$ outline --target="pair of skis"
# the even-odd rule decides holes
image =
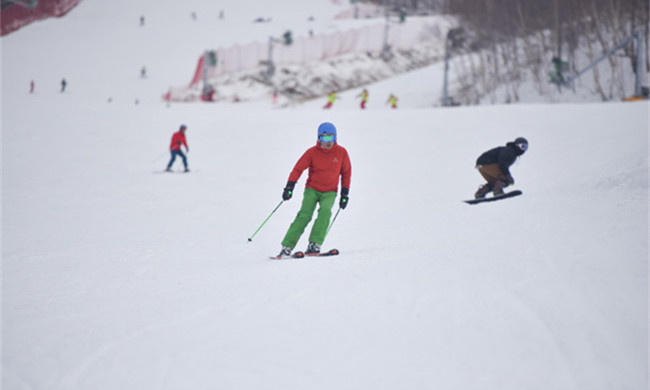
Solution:
[[[288,256],[280,256],[282,255],[274,256],[270,256],[270,259],[278,260],[285,259],[299,259],[307,257],[320,257],[335,256],[339,254],[338,249],[332,249],[326,252],[322,252],[315,254],[307,254],[301,251],[295,252]]]

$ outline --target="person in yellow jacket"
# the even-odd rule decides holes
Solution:
[[[388,97],[387,103],[390,103],[391,107],[391,108],[396,109],[397,107],[397,103],[398,99],[394,94],[390,94],[389,99]]]
[[[367,89],[363,89],[361,93],[357,95],[357,97],[361,97],[361,103],[360,108],[365,110],[369,95]]]
[[[337,95],[335,91],[333,90],[329,93],[328,97],[328,101],[327,104],[322,108],[327,109],[328,109],[332,107],[334,102],[337,98]]]

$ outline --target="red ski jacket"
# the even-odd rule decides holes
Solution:
[[[318,144],[306,151],[298,161],[290,174],[288,181],[297,182],[304,170],[309,168],[306,186],[320,192],[338,191],[338,187],[339,175],[341,178],[341,184],[343,188],[350,188],[351,176],[351,163],[346,149],[336,144],[330,149],[324,149]]]
[[[179,150],[181,149],[181,145],[183,145],[187,148],[188,148],[185,135],[184,135],[182,131],[177,131],[179,132],[174,133],[171,140],[170,150]]]

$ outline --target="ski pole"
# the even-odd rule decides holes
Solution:
[[[325,235],[326,237],[329,232],[341,210],[341,207],[339,207],[336,214],[335,215],[332,221],[328,227]]]
[[[265,224],[273,215],[282,204],[283,202],[284,204],[284,200],[282,200],[275,208],[271,213],[264,221],[254,233],[248,238],[248,242],[252,242],[253,237],[258,233]]]

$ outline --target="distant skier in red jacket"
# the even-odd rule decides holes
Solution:
[[[171,173],[171,168],[176,158],[176,156],[180,156],[183,162],[185,172],[189,172],[186,155],[181,151],[181,146],[184,145],[188,154],[189,150],[186,139],[185,134],[187,126],[181,124],[179,131],[173,134],[170,146],[171,158],[167,166],[166,171]]]
[[[318,212],[309,237],[309,244],[305,255],[312,255],[320,253],[320,246],[323,244],[332,213],[332,208],[336,199],[339,181],[339,177],[342,186],[339,203],[340,208],[345,209],[349,200],[349,191],[351,179],[351,163],[346,149],[336,143],[336,128],[332,123],[326,122],[320,125],[318,129],[318,140],[317,145],[310,148],[302,155],[291,172],[282,195],[284,201],[291,199],[294,187],[304,170],[308,168],[309,172],[301,208],[282,241],[282,249],[279,256],[289,256],[312,217],[317,205],[320,205]]]

